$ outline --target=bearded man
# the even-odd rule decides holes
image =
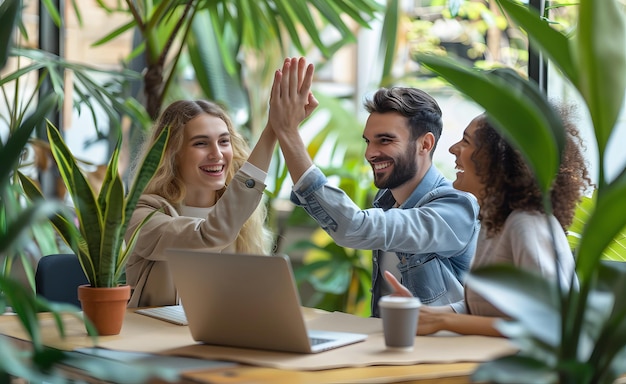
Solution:
[[[442,112],[435,99],[423,91],[415,88],[394,87],[389,89],[379,89],[364,105],[369,114],[363,133],[367,146],[365,157],[372,167],[375,185],[379,189],[372,208],[361,210],[342,190],[329,185],[327,178],[313,163],[298,132],[299,121],[275,131],[294,184],[291,199],[295,204],[303,207],[334,240],[339,246],[373,250],[372,297],[372,316],[379,317],[378,299],[394,291],[383,277],[385,270],[391,271],[424,305],[446,305],[462,301],[464,297],[463,282],[473,256],[479,228],[477,200],[470,194],[456,190],[432,163],[433,154],[442,131]],[[288,103],[275,100],[270,103],[270,114],[289,108]]]

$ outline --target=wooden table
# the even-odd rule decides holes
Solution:
[[[180,375],[180,383],[275,383],[279,382],[294,383],[328,383],[347,382],[356,383],[360,382],[375,383],[470,383],[469,376],[477,366],[476,362],[466,363],[397,365],[388,365],[306,371],[281,369],[247,365],[239,363],[217,368],[182,371]],[[193,341],[187,327],[175,325],[137,314],[129,309],[121,334],[116,336],[99,337],[98,345],[116,350],[137,351],[155,353],[190,345]],[[67,335],[63,340],[58,336],[52,320],[49,314],[41,314],[41,324],[45,344],[51,347],[66,350],[93,346],[91,338],[87,337],[83,324],[72,318],[65,320]],[[0,317],[0,334],[24,345],[27,338],[15,316],[5,315]],[[73,372],[78,378],[91,382],[97,382],[83,372],[68,368],[68,372]],[[316,316],[316,310],[307,309],[306,316]]]

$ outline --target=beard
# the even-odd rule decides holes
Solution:
[[[392,160],[394,164],[394,171],[386,177],[384,176],[379,176],[374,169],[374,183],[377,188],[382,189],[393,189],[402,185],[413,178],[418,171],[416,161],[416,141],[411,141],[407,147],[406,151],[402,154],[395,158],[380,158],[376,160],[379,161]]]

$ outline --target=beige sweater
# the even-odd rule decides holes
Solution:
[[[548,278],[555,278],[556,272],[555,256],[550,229],[547,224],[545,214],[515,210],[509,216],[506,220],[503,229],[498,235],[488,238],[481,232],[478,239],[476,252],[471,267],[471,271],[484,266],[501,263],[510,264],[526,270],[534,272]],[[564,288],[569,287],[570,280],[575,270],[575,261],[567,240],[566,236],[556,218],[550,216],[558,258],[558,265]],[[470,286],[465,286],[465,302],[469,313],[482,316],[506,317],[505,314],[473,290]]]
[[[142,228],[133,252],[129,258],[126,269],[127,283],[134,289],[128,307],[172,305],[177,303],[177,294],[163,251],[170,248],[199,249],[213,251],[234,251],[234,243],[241,228],[260,203],[265,187],[264,183],[253,178],[240,170],[229,185],[225,193],[211,209],[205,219],[181,216],[177,208],[158,195],[142,195],[133,214],[126,233],[127,242],[134,230],[145,217],[156,210],[163,210],[154,214]]]

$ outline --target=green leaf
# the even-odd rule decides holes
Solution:
[[[97,287],[114,287],[119,284],[114,278],[119,274],[116,268],[118,264],[117,260],[121,255],[124,232],[121,232],[123,226],[125,205],[124,187],[121,178],[116,171],[116,177],[105,188],[103,185],[103,192],[106,193],[106,207],[103,213],[103,223],[101,244],[98,265],[98,281],[92,282],[92,286]]]
[[[170,127],[166,127],[161,133],[148,152],[139,167],[137,175],[134,177],[133,182],[126,200],[124,216],[124,221],[121,229],[121,233],[125,233],[129,221],[135,208],[140,196],[143,192],[145,188],[156,172],[162,160],[169,138]]]
[[[30,228],[37,223],[43,221],[56,212],[60,208],[57,202],[51,202],[39,201],[22,210],[16,218],[7,223],[6,232],[0,233],[0,254],[4,253],[12,246],[15,244],[19,245],[25,236],[30,233]]]
[[[135,28],[136,24],[134,20],[126,23],[109,33],[105,36],[92,43],[92,46],[95,47],[103,45],[113,40],[131,30]]]
[[[141,228],[149,221],[152,216],[158,212],[163,211],[159,209],[153,211],[144,218],[135,229],[131,235],[128,242],[126,246],[123,250],[118,258],[116,268],[116,272],[115,281],[118,281],[125,270],[123,267],[126,265],[127,260],[131,253],[138,239]]]
[[[56,254],[61,253],[58,246],[56,239],[56,235],[55,230],[49,221],[45,221],[32,226],[31,228],[34,240],[38,246],[42,255]]]
[[[626,33],[623,4],[612,0],[606,1],[581,1],[579,11],[578,32],[575,39],[577,49],[574,60],[579,63],[580,71],[580,79],[578,88],[587,104],[592,120],[599,152],[601,174],[603,174],[602,164],[606,146],[624,103],[624,98],[626,91]]]
[[[41,0],[41,2],[45,7],[47,14],[47,16],[51,18],[56,27],[62,27],[62,22],[61,17],[58,11],[58,10],[52,0]]]
[[[33,345],[34,351],[40,351],[44,349],[43,345],[42,336],[39,328],[37,315],[38,311],[38,306],[33,293],[20,283],[10,278],[4,276],[0,276],[0,290],[4,295],[18,317],[26,332],[29,336]]]
[[[586,225],[595,208],[595,200],[597,197],[597,189],[592,196],[583,196],[581,202],[577,205],[573,221],[567,231],[568,241],[572,250],[577,250]],[[626,262],[626,227],[624,227],[615,237],[603,252],[602,259]]]
[[[595,200],[597,197],[597,189],[592,196],[583,196],[577,205],[573,219],[571,224],[567,231],[568,241],[572,250],[577,248],[585,226],[595,207]]]
[[[248,109],[246,97],[239,77],[240,69],[238,64],[232,63],[230,72],[224,61],[224,57],[234,57],[234,47],[230,47],[228,56],[220,55],[220,47],[214,30],[211,26],[209,14],[203,12],[196,15],[192,25],[192,32],[187,39],[188,53],[194,68],[198,84],[208,98],[228,105],[230,110]],[[222,44],[226,49],[229,44],[226,40]]]
[[[536,12],[531,12],[528,7],[512,0],[498,0],[498,2],[505,11],[507,15],[517,23],[520,27],[527,31],[528,36],[532,43],[536,45],[543,54],[552,61],[575,86],[578,84],[579,78],[576,66],[577,62],[573,60],[572,54],[570,48],[570,41],[566,36],[552,28],[546,21],[542,20]]]
[[[19,14],[21,0],[5,0],[0,5],[0,69],[4,68],[8,59],[9,51],[13,44],[13,40],[12,38],[15,25]]]
[[[51,150],[56,162],[62,179],[74,203],[79,224],[79,229],[86,244],[88,253],[86,254],[77,248],[76,240],[72,238],[64,238],[67,244],[75,251],[85,271],[89,283],[94,284],[97,278],[87,266],[92,262],[96,267],[99,263],[100,248],[102,236],[102,215],[93,190],[78,166],[77,162],[55,127],[49,124],[47,131]]]
[[[381,78],[384,85],[386,79],[390,77],[397,46],[397,33],[399,25],[400,11],[398,0],[389,0],[386,9],[383,24],[380,42],[378,60],[383,62]]]
[[[560,164],[560,154],[565,142],[565,135],[561,120],[551,107],[545,96],[537,88],[535,84],[523,79],[509,70],[498,70],[488,73],[472,70],[450,58],[444,58],[420,53],[418,60],[428,68],[442,77],[485,109],[490,117],[505,137],[519,149],[534,172],[540,187],[544,194],[549,191]]]
[[[100,191],[97,198],[98,206],[100,211],[104,213],[107,208],[109,198],[108,194],[110,193],[111,185],[118,182],[117,181],[120,177],[118,167],[120,154],[121,142],[121,135],[118,136],[117,143],[110,158],[104,173],[104,177],[102,182]]]
[[[512,355],[498,358],[481,364],[471,377],[473,382],[515,383],[520,381],[521,377],[525,382],[538,384],[541,383],[551,383],[558,382],[558,376],[553,367],[549,366],[543,361],[530,357],[517,355],[519,356]]]
[[[604,348],[610,343],[617,343],[612,346],[618,350],[626,344],[626,301],[620,298],[626,290],[626,263],[613,261],[603,261],[599,267],[599,283],[598,290],[605,292],[611,292],[615,299],[612,307],[608,326],[603,329],[604,337],[605,341],[599,340],[597,341],[598,348]]]
[[[581,283],[588,283],[592,278],[598,266],[600,258],[607,247],[626,226],[626,198],[626,169],[612,182],[606,185],[598,195],[595,209],[588,221],[586,225],[576,254],[577,262],[577,270]]]
[[[55,229],[70,248],[76,252],[81,261],[81,265],[87,277],[88,276],[95,276],[95,266],[89,256],[89,250],[85,240],[80,232],[73,223],[72,215],[60,209],[61,212],[50,218],[50,220]],[[36,184],[28,177],[18,171],[18,176],[24,192],[29,199],[34,202],[45,199],[43,195]]]
[[[561,329],[558,293],[555,285],[542,276],[519,269],[511,265],[491,265],[472,271],[467,278],[466,285],[476,292],[505,314],[519,322],[537,338],[548,345],[555,346],[560,344]]]
[[[0,164],[3,164],[0,168],[0,188],[8,181],[10,173],[14,170],[18,163],[23,150],[31,135],[34,128],[44,120],[46,115],[53,110],[58,100],[54,94],[50,94],[43,99],[34,113],[27,118],[15,132],[9,136],[6,143],[0,152]]]

